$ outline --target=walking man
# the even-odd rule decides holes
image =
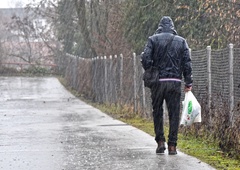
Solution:
[[[176,148],[177,144],[180,113],[181,80],[183,74],[185,85],[185,91],[190,91],[192,88],[192,74],[191,59],[189,53],[189,49],[188,45],[186,41],[183,37],[177,35],[172,19],[168,16],[164,16],[160,21],[159,27],[154,35],[149,37],[142,56],[142,67],[146,70],[152,66],[158,67],[159,71],[159,82],[155,83],[151,88],[151,94],[153,110],[153,119],[154,123],[155,139],[158,145],[156,151],[157,154],[163,154],[166,148],[165,145],[164,127],[163,118],[163,103],[164,99],[165,99],[169,115],[169,131],[167,145],[168,143],[168,151],[169,155],[176,155],[177,153]]]

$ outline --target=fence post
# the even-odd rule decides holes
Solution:
[[[233,70],[234,57],[233,50],[233,44],[229,44],[229,93],[230,109],[230,122],[232,125],[233,121],[233,117],[234,101],[234,85]]]
[[[77,75],[78,69],[77,71],[78,65],[78,56],[74,56],[76,61],[74,64],[74,89],[77,90]]]
[[[108,79],[107,74],[107,58],[108,57],[104,56],[104,86],[105,100],[106,104],[108,101],[107,86],[107,77]]]
[[[143,106],[143,116],[147,117],[146,110],[146,95],[145,88],[143,80],[142,81],[142,100],[143,104],[142,102]],[[143,74],[145,70],[144,70],[142,66],[142,74]]]
[[[136,63],[136,53],[133,53],[133,79],[134,93],[134,112],[137,112],[137,85],[136,80],[137,82],[136,77],[137,70]]]
[[[93,96],[92,94],[93,98],[93,101],[96,101],[96,95],[95,84],[96,86],[95,81],[95,79],[96,75],[95,77],[96,65],[96,58],[98,57],[94,57],[93,59],[92,57],[92,63],[91,68],[92,68],[91,72],[92,72],[91,78],[92,82],[92,92]]]
[[[189,48],[189,53],[191,59],[192,57],[192,52],[191,48]]]
[[[121,100],[120,100],[122,104],[123,90],[123,56],[124,55],[120,54],[120,96]]]
[[[113,72],[112,68],[113,64],[112,55],[110,55],[109,58],[109,72],[108,76],[109,90],[109,97],[108,98],[110,103],[114,102],[113,101]]]
[[[100,83],[101,85],[99,88],[100,93],[99,94],[100,99],[101,103],[104,103],[105,101],[105,72],[104,57],[102,56],[100,57],[101,61],[100,59],[100,65],[101,73],[100,75],[104,78],[100,79],[98,77],[98,81],[102,82]]]
[[[208,61],[207,63],[208,77],[208,105],[209,113],[211,112],[211,108],[212,92],[212,86],[211,71],[211,46],[207,46],[207,57]],[[211,113],[210,115],[210,123],[211,121]]]
[[[118,87],[118,82],[117,82],[119,74],[116,73],[118,73],[117,69],[118,67],[117,63],[118,65],[118,56],[116,55],[114,55],[113,65],[114,77],[113,76],[114,81],[113,88],[115,96],[113,96],[114,101],[112,101],[116,104],[120,104],[118,102],[119,96],[118,89],[119,85]]]
[[[97,56],[95,62],[95,68],[93,69],[95,69],[94,84],[94,92],[96,97],[95,98],[96,101],[99,102],[100,102],[99,98],[99,94],[100,92],[98,90],[98,86],[102,84],[98,84],[100,83],[97,84],[98,81],[97,80],[97,76],[99,71],[98,68],[100,64],[100,62],[99,58],[100,60],[99,56]]]

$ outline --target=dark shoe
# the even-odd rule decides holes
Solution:
[[[156,154],[163,154],[166,148],[165,146],[165,142],[161,141],[159,141],[158,144],[158,146],[156,150]]]
[[[177,154],[176,147],[177,146],[168,146],[168,149],[169,155],[176,155]]]

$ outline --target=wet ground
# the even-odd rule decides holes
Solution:
[[[110,117],[98,110],[76,98],[63,87],[56,78],[32,78],[10,77],[0,77],[0,84],[0,169],[7,170],[195,170],[211,170],[213,168],[197,159],[184,154],[178,151],[178,155],[173,156],[169,156],[167,152],[163,155],[155,155],[156,144],[153,137],[133,127],[123,123]]]

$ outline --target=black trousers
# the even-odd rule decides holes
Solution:
[[[181,82],[175,81],[163,81],[159,82],[151,88],[151,94],[153,110],[153,117],[155,134],[155,138],[156,142],[160,141],[164,141],[165,142],[164,130],[163,109],[163,103],[164,99],[165,99],[168,110],[169,122],[169,130],[168,141],[168,145],[175,146],[177,145],[178,134],[180,111],[180,107],[181,87]]]

